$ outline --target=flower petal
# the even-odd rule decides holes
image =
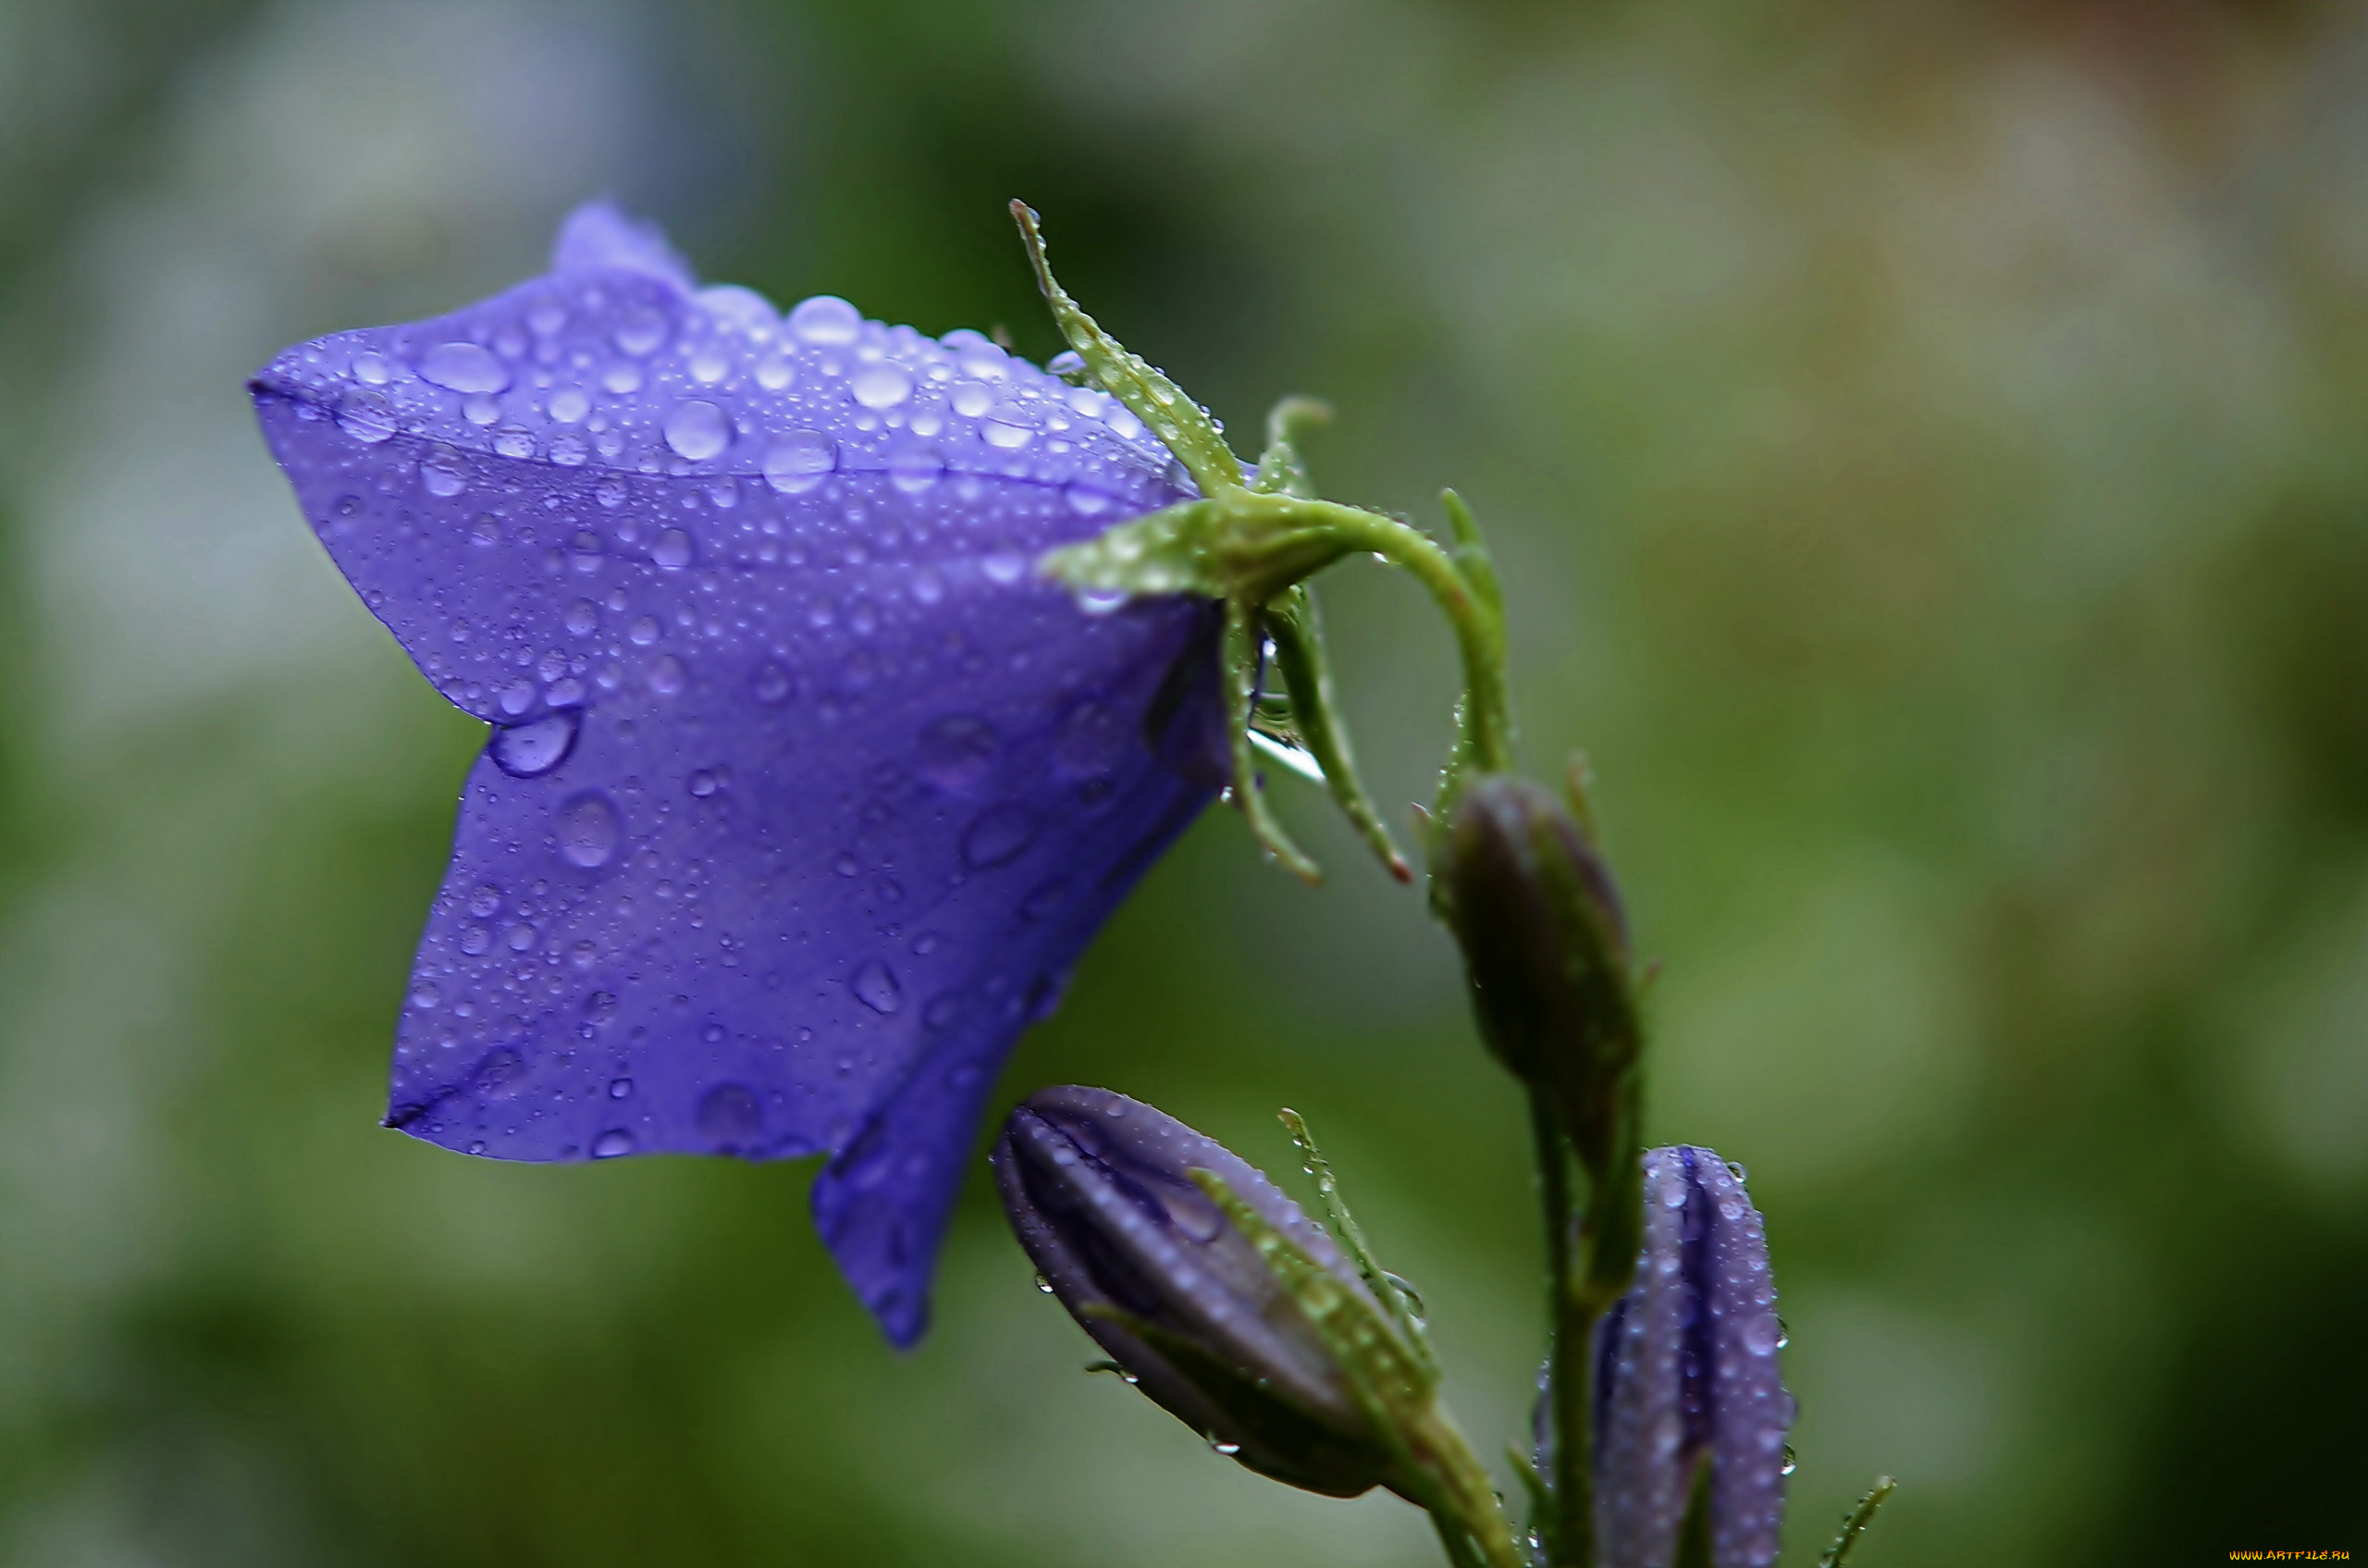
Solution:
[[[1106,399],[1077,392],[970,333],[934,341],[813,300],[780,318],[745,290],[702,290],[654,233],[599,205],[570,219],[552,274],[444,319],[327,337],[280,355],[252,386],[265,435],[332,558],[445,697],[496,727],[467,784],[450,870],[429,919],[399,1034],[388,1123],[445,1146],[501,1157],[564,1161],[655,1151],[838,1156],[815,1188],[817,1217],[854,1286],[900,1342],[919,1334],[937,1241],[993,1072],[1133,880],[1209,797],[1203,688],[1213,687],[1215,621],[1202,604],[1148,600],[1094,616],[1030,570],[1041,551],[1178,497],[1164,453]]]

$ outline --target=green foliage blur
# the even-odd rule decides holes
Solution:
[[[1903,1481],[1855,1561],[1865,1568],[2207,1562],[2236,1548],[2368,1548],[2368,8],[2313,0],[1065,1],[0,0],[0,1561],[13,1567],[1421,1564],[1437,1549],[1404,1504],[1310,1499],[1244,1474],[1116,1381],[1030,1277],[980,1179],[966,1192],[924,1348],[888,1352],[830,1268],[804,1214],[810,1168],[658,1158],[554,1170],[465,1160],[377,1128],[392,1021],[478,729],[435,698],[320,554],[252,428],[240,378],[288,341],[454,307],[536,270],[557,217],[602,188],[662,219],[707,275],[940,330],[1001,323],[1037,357],[1057,347],[1004,212],[1015,194],[1043,211],[1064,279],[1105,323],[1245,430],[1284,392],[1324,394],[1340,416],[1312,454],[1326,493],[1424,517],[1453,483],[1494,533],[1510,592],[1528,763],[1549,778],[1583,747],[1644,952],[1661,956],[1649,1130],[1746,1163],[1773,1241],[1800,1416],[1789,1562],[1806,1564],[1877,1471]],[[1463,1422],[1486,1452],[1521,1432],[1541,1342],[1520,1106],[1473,1039],[1449,943],[1304,792],[1281,804],[1333,879],[1313,894],[1259,865],[1239,821],[1212,812],[1104,937],[1003,1088],[1084,1080],[1137,1094],[1289,1173],[1276,1105],[1306,1113],[1388,1263],[1423,1288]],[[1447,641],[1412,586],[1360,562],[1322,579],[1349,710],[1384,799],[1424,796],[1454,684]]]

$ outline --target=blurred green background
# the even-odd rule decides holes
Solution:
[[[909,1359],[887,1351],[826,1263],[803,1212],[810,1168],[655,1159],[551,1170],[466,1161],[376,1128],[392,1019],[477,732],[420,681],[312,541],[251,426],[240,377],[290,340],[451,308],[536,270],[558,216],[601,188],[662,218],[707,274],[941,330],[1002,322],[1038,356],[1055,347],[1002,208],[1017,193],[1044,210],[1069,285],[1241,429],[1284,391],[1325,393],[1341,416],[1314,454],[1329,492],[1436,517],[1435,488],[1460,486],[1500,541],[1533,767],[1584,746],[1646,948],[1665,957],[1653,1130],[1746,1162],[1774,1243],[1800,1417],[1791,1562],[1805,1564],[1877,1470],[1905,1483],[1859,1559],[1868,1567],[2217,1562],[2229,1548],[2368,1548],[2368,7],[2293,0],[1705,0],[1101,3],[0,0],[0,1561],[15,1568],[275,1568],[283,1564],[1417,1564],[1436,1561],[1421,1519],[1396,1500],[1321,1501],[1254,1479],[1106,1377],[971,1185],[949,1245],[933,1337]],[[1259,866],[1238,821],[1212,813],[1106,933],[1005,1084],[1109,1083],[1288,1167],[1276,1105],[1309,1114],[1388,1259],[1427,1293],[1465,1423],[1490,1451],[1519,1429],[1536,1352],[1535,1254],[1517,1105],[1472,1043],[1446,943],[1302,793],[1284,804],[1335,872],[1316,894]],[[1412,589],[1363,562],[1325,580],[1350,709],[1385,797],[1422,795],[1446,734],[1448,647]]]

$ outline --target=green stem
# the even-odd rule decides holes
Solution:
[[[1372,553],[1412,574],[1447,618],[1456,641],[1463,676],[1464,696],[1459,706],[1458,739],[1437,808],[1442,812],[1454,801],[1466,771],[1500,772],[1512,767],[1514,730],[1503,623],[1492,594],[1478,589],[1446,549],[1419,530],[1388,516],[1335,502],[1228,489],[1220,503],[1252,520],[1277,524],[1266,537],[1321,539],[1321,554],[1330,559],[1359,550]],[[1305,574],[1302,562],[1294,561],[1289,581]]]
[[[1423,1456],[1435,1485],[1422,1503],[1439,1525],[1443,1542],[1451,1528],[1465,1537],[1479,1562],[1488,1568],[1530,1568],[1516,1540],[1486,1470],[1474,1456],[1460,1430],[1442,1410],[1435,1408],[1410,1435]]]
[[[1578,1280],[1572,1246],[1574,1222],[1570,1162],[1564,1140],[1541,1097],[1531,1095],[1531,1117],[1546,1229],[1551,1348],[1549,1357],[1549,1418],[1554,1441],[1550,1482],[1555,1507],[1548,1538],[1551,1568],[1585,1568],[1593,1562],[1593,1425],[1592,1421],[1593,1340],[1597,1311]]]

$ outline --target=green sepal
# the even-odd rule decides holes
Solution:
[[[1385,1429],[1400,1436],[1415,1431],[1431,1417],[1438,1383],[1437,1370],[1406,1342],[1394,1321],[1369,1296],[1349,1285],[1231,1191],[1222,1178],[1203,1168],[1187,1173],[1264,1258],[1277,1282],[1299,1306],[1361,1403],[1385,1418]]]
[[[1224,439],[1214,418],[1163,373],[1109,336],[1059,285],[1049,267],[1037,214],[1016,199],[1009,207],[1021,234],[1041,289],[1061,332],[1101,386],[1134,414],[1180,462],[1207,497],[1242,485],[1241,465]]]
[[[1819,1560],[1819,1568],[1842,1568],[1881,1505],[1897,1488],[1894,1479],[1885,1475],[1877,1478],[1872,1488],[1845,1519],[1838,1536]]]
[[[1389,1310],[1407,1345],[1434,1379],[1439,1371],[1428,1342],[1427,1328],[1417,1308],[1419,1299],[1410,1300],[1409,1288],[1380,1266],[1340,1191],[1334,1170],[1319,1150],[1302,1117],[1296,1111],[1285,1107],[1277,1115],[1302,1155],[1305,1167],[1314,1181],[1329,1228],[1375,1299]]]
[[[1684,1515],[1681,1526],[1671,1568],[1714,1568],[1710,1501],[1712,1463],[1710,1455],[1706,1452],[1697,1460]]]
[[[1329,423],[1333,414],[1329,405],[1315,398],[1295,395],[1281,400],[1269,411],[1266,432],[1267,443],[1250,486],[1254,490],[1312,500],[1318,497],[1300,450],[1302,434]]]
[[[1412,881],[1412,870],[1398,848],[1358,773],[1344,724],[1337,710],[1312,586],[1301,582],[1284,591],[1262,612],[1266,630],[1273,642],[1275,663],[1289,698],[1291,735],[1313,761],[1351,826],[1392,877],[1402,883]]]
[[[1262,660],[1260,612],[1239,599],[1226,600],[1222,666],[1232,781],[1230,795],[1264,851],[1287,869],[1311,884],[1321,880],[1320,869],[1293,842],[1274,815],[1260,781],[1251,727]]]
[[[1138,1340],[1235,1425],[1233,1432],[1202,1434],[1212,1445],[1253,1471],[1291,1486],[1326,1496],[1352,1498],[1388,1481],[1396,1447],[1376,1436],[1368,1442],[1345,1435],[1290,1405],[1265,1382],[1185,1337],[1104,1303],[1092,1303],[1081,1309],[1082,1315],[1107,1322]]]

